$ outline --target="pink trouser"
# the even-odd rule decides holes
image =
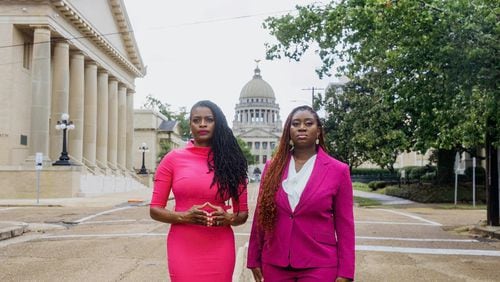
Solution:
[[[262,268],[263,276],[265,282],[296,282],[294,281],[303,282],[324,282],[335,281],[337,274],[337,267],[327,267],[309,268],[301,269],[289,267],[281,267],[269,264],[263,263]]]

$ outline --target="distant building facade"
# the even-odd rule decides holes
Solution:
[[[76,127],[68,133],[68,151],[73,161],[93,171],[100,171],[104,174],[131,171],[135,152],[133,148],[133,100],[136,78],[143,77],[146,73],[129,21],[123,0],[95,0],[89,1],[67,0],[54,1],[44,0],[26,0],[22,1],[6,0],[0,2],[0,98],[0,165],[3,171],[22,170],[26,167],[32,168],[35,154],[42,153],[44,157],[43,170],[53,170],[52,163],[59,158],[62,148],[62,131],[55,128],[63,113],[67,113]],[[59,175],[68,170],[58,167]]]
[[[271,158],[273,152],[277,146],[282,133],[282,123],[279,112],[279,105],[276,101],[275,95],[273,90],[269,83],[262,79],[260,69],[256,67],[253,78],[249,82],[245,84],[240,93],[239,102],[235,107],[235,116],[233,122],[233,131],[235,135],[245,141],[251,150],[252,155],[255,157],[256,164],[248,168],[251,175],[257,167],[262,172],[265,162]]]
[[[142,167],[142,153],[139,148],[144,142],[147,146],[149,151],[145,153],[145,166],[149,173],[155,172],[159,161],[158,155],[161,153],[161,143],[166,143],[172,149],[185,147],[186,141],[182,139],[178,121],[173,120],[169,120],[162,114],[154,110],[146,109],[136,109],[134,115],[134,159],[134,168],[136,171]]]

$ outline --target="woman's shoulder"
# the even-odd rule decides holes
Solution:
[[[172,160],[181,157],[186,154],[186,149],[184,148],[176,148],[171,150],[166,154],[164,155],[163,160]]]
[[[337,168],[350,170],[349,169],[349,165],[331,156],[325,151],[321,149],[318,152],[318,158],[324,162]]]

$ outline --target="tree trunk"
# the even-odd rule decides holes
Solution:
[[[439,149],[438,150],[437,170],[436,177],[436,181],[438,185],[449,184],[453,183],[454,178],[453,176],[454,172],[455,150]]]
[[[491,140],[487,137],[486,152],[486,176],[487,198],[487,221],[488,225],[495,226],[499,226],[500,224],[499,216],[500,212],[499,173],[500,167],[499,163],[500,159],[500,148],[496,148],[491,144]]]

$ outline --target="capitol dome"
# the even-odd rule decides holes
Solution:
[[[273,90],[269,83],[263,80],[259,70],[258,66],[254,71],[254,75],[252,80],[245,84],[240,93],[240,99],[253,98],[270,98],[274,99],[275,95]]]

